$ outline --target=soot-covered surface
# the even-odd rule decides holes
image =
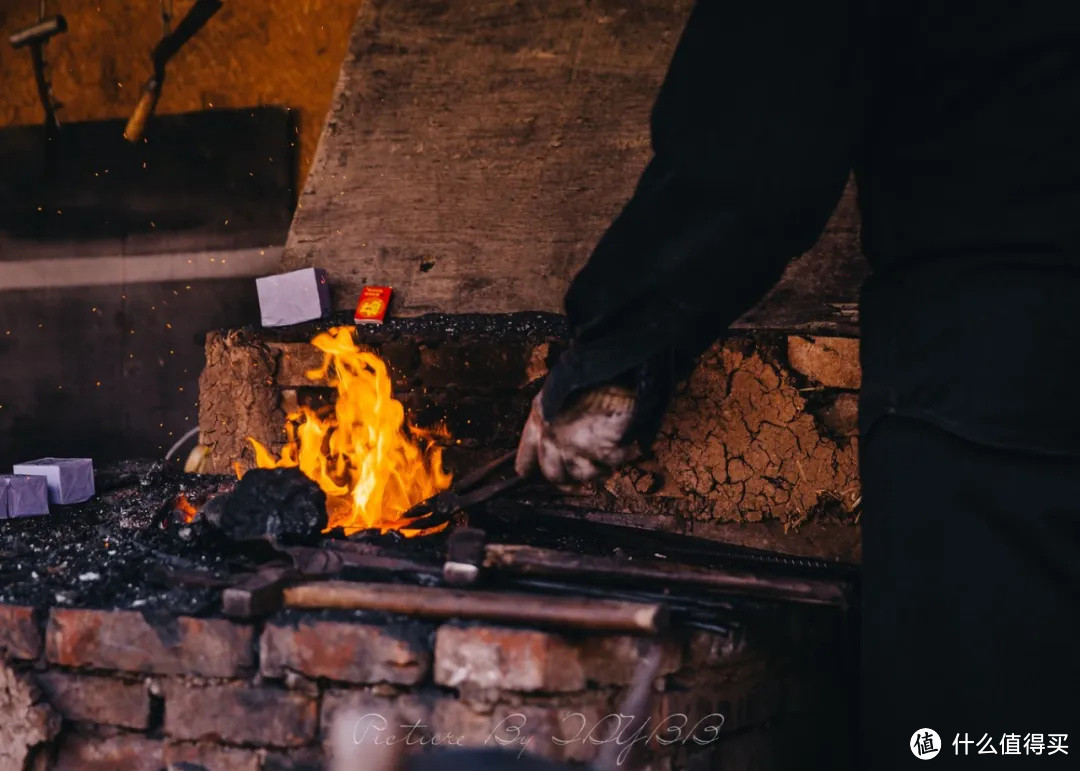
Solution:
[[[0,603],[52,607],[124,608],[180,614],[215,615],[220,612],[221,590],[268,561],[283,556],[263,540],[235,542],[213,524],[208,513],[186,526],[173,506],[181,493],[197,508],[213,499],[220,502],[238,486],[234,477],[183,474],[160,463],[130,461],[97,471],[97,497],[83,504],[55,508],[49,516],[0,521]],[[487,543],[512,543],[583,554],[618,556],[629,560],[656,559],[717,568],[752,568],[769,573],[851,577],[853,569],[669,534],[601,524],[584,519],[585,511],[569,511],[552,488],[527,485],[522,500],[494,500],[468,516],[469,525],[484,529]],[[361,533],[347,539],[333,533],[328,538],[316,530],[303,538],[290,537],[281,544],[317,546],[351,541],[354,550],[400,558],[424,571],[377,568],[359,580],[436,583],[446,553],[448,530],[419,538]]]
[[[418,341],[430,340],[436,342],[463,339],[489,339],[501,341],[518,341],[567,337],[569,329],[566,317],[556,314],[537,312],[523,312],[503,314],[426,314],[418,317],[400,318],[393,317],[394,307],[391,299],[390,316],[383,325],[362,325],[357,327],[360,341],[373,341],[390,340],[403,337]],[[282,328],[258,328],[259,336],[267,341],[290,342],[307,342],[317,333],[336,326],[353,326],[353,313],[336,312],[326,319]]]
[[[172,508],[178,495],[183,494],[195,507],[236,487],[236,478],[185,474],[151,461],[130,461],[96,471],[97,496],[84,504],[53,507],[51,515],[0,521],[0,603],[60,607],[126,608],[200,615],[219,613],[221,589],[255,568],[267,557],[251,546],[235,544],[210,525],[199,520],[186,527]],[[402,542],[399,547],[413,559],[434,559],[443,549],[444,539],[440,537],[421,543]],[[372,540],[398,545],[395,536],[381,536]],[[311,540],[321,540],[316,532]]]
[[[214,590],[167,581],[167,570],[205,571],[208,581],[227,572],[227,555],[213,546],[197,542],[193,529],[180,527],[170,521],[165,528],[154,521],[160,510],[171,510],[172,501],[181,493],[198,502],[232,486],[233,481],[220,477],[183,475],[154,462],[124,462],[96,472],[97,496],[84,504],[52,507],[51,515],[0,522],[0,602],[41,606],[138,607],[167,607],[182,612],[196,612],[208,602]]]

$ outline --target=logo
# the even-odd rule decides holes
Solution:
[[[916,757],[921,760],[926,760],[936,757],[942,749],[941,739],[937,732],[928,728],[920,728],[912,735],[909,746]]]
[[[366,316],[376,316],[383,310],[383,302],[379,299],[369,299],[361,302],[357,310],[357,315]]]

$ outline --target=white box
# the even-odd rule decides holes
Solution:
[[[0,475],[0,519],[28,516],[49,514],[47,481],[44,476],[28,475]]]
[[[48,489],[49,503],[60,505],[78,503],[88,500],[95,494],[92,460],[87,458],[56,458],[48,457],[15,465],[12,472],[17,475],[35,475],[45,477]]]
[[[286,273],[263,277],[256,279],[262,326],[267,327],[285,326],[322,318],[328,315],[331,309],[329,285],[326,272],[318,268],[308,268]]]

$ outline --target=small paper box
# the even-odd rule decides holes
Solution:
[[[258,278],[256,282],[262,323],[264,327],[285,326],[322,318],[329,314],[331,308],[329,287],[326,271],[316,268],[307,268],[291,272]]]
[[[45,476],[23,475],[0,475],[0,519],[28,516],[44,515],[49,513],[47,484]]]
[[[382,324],[385,318],[392,292],[391,287],[381,286],[366,286],[362,289],[354,317],[354,323],[359,324]]]
[[[83,502],[93,497],[95,491],[92,461],[87,458],[53,458],[49,457],[15,465],[12,472],[17,475],[32,475],[44,477],[47,483],[49,503],[63,505]]]

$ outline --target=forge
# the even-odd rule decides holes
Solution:
[[[445,527],[419,532],[395,526],[396,513],[511,451],[530,401],[566,336],[560,319],[542,313],[474,316],[429,315],[341,333],[387,375],[343,392],[335,368],[355,366],[352,356],[327,362],[328,332],[343,329],[338,318],[278,331],[252,327],[209,335],[201,401],[200,473],[183,473],[175,464],[128,462],[97,470],[97,497],[82,505],[54,507],[53,516],[8,522],[0,532],[5,578],[0,595],[0,636],[10,701],[28,717],[10,730],[11,743],[56,768],[156,768],[185,761],[216,768],[322,768],[342,751],[334,732],[374,714],[385,731],[411,732],[418,751],[444,745],[517,748],[570,763],[602,762],[616,748],[645,769],[768,768],[793,754],[819,752],[822,736],[840,753],[833,719],[848,706],[859,576],[851,547],[852,509],[838,486],[804,510],[789,496],[786,508],[757,509],[685,483],[680,466],[702,435],[737,436],[754,412],[732,421],[733,409],[773,409],[756,388],[793,393],[789,431],[815,431],[811,452],[770,460],[779,479],[786,463],[812,470],[821,446],[832,441],[831,459],[845,440],[825,422],[842,389],[812,400],[799,397],[805,382],[776,337],[729,340],[714,350],[684,387],[665,425],[657,455],[600,485],[570,494],[536,481],[456,513]],[[334,493],[351,500],[363,454],[334,472],[331,436],[347,418],[355,431],[388,415],[392,436],[413,446],[415,469],[438,475],[435,483],[381,496],[389,516],[384,521],[333,519]],[[299,439],[308,420],[319,425],[320,474],[304,475]],[[622,717],[635,682],[647,683],[643,728]],[[773,441],[758,431],[741,457]],[[361,400],[360,412],[337,408],[345,398]],[[390,458],[378,480],[401,473]],[[45,739],[29,730],[44,721]],[[744,366],[757,373],[740,385]]]
[[[144,144],[123,141],[124,116],[67,125],[50,157],[41,126],[17,126],[0,149],[19,172],[3,200],[19,203],[0,235],[0,289],[12,323],[0,330],[0,352],[29,366],[0,370],[0,454],[94,456],[94,498],[50,507],[50,514],[0,521],[0,713],[0,769],[369,770],[361,737],[390,739],[417,757],[474,747],[529,753],[580,768],[685,771],[841,767],[850,747],[859,596],[858,323],[855,289],[863,275],[853,189],[849,187],[818,245],[796,260],[773,292],[711,347],[677,390],[651,454],[599,483],[567,492],[533,481],[463,507],[436,528],[409,529],[404,511],[514,451],[531,402],[569,339],[561,295],[648,160],[647,114],[690,2],[651,0],[630,3],[365,0],[354,25],[315,155],[299,196],[291,187],[297,137],[311,134],[312,115],[247,104],[151,119]],[[391,296],[390,306],[355,324],[358,298]],[[107,149],[111,176],[93,164],[91,148]],[[219,59],[246,71],[218,38]],[[204,92],[226,104],[219,77]],[[289,308],[260,315],[275,297]]]

